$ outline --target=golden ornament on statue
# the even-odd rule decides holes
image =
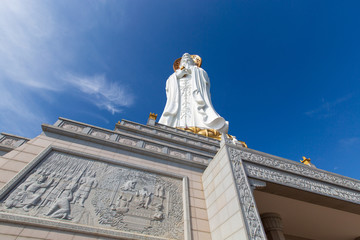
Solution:
[[[191,55],[191,57],[195,63],[198,67],[201,67],[202,61],[201,57],[198,55]],[[179,70],[180,63],[182,58],[177,58],[179,59],[176,59],[173,65],[173,68],[175,72],[178,68]],[[183,69],[182,67],[181,71]]]

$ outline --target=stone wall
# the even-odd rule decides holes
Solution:
[[[204,192],[205,196],[210,227],[210,231],[213,239],[248,239],[246,231],[245,224],[243,220],[235,182],[230,161],[227,152],[226,146],[224,146],[213,159],[205,171],[203,175]]]
[[[211,239],[201,178],[204,167],[191,166],[182,164],[177,161],[168,161],[162,157],[158,158],[151,154],[143,153],[119,148],[115,146],[104,145],[97,142],[84,139],[73,134],[72,137],[45,131],[44,133],[26,143],[1,157],[0,158],[0,185],[3,189],[9,187],[9,181],[13,179],[17,173],[36,161],[39,156],[50,147],[56,149],[61,149],[90,156],[94,159],[101,158],[116,164],[130,166],[135,165],[147,171],[154,171],[160,175],[163,173],[166,175],[183,176],[187,183],[181,188],[184,197],[183,210],[183,220],[184,230],[183,232],[185,239]],[[3,218],[0,224],[0,230],[1,238],[17,239],[25,239],[29,237],[37,239],[95,239],[103,237],[110,237],[113,236],[105,231],[97,233],[92,232],[86,233],[89,230],[80,227],[76,228],[67,228],[66,224],[71,224],[71,220],[55,218],[59,223],[61,230],[56,229],[56,224],[45,224],[48,218],[39,214],[34,217],[45,220],[45,222],[35,221],[24,222],[24,224],[18,224],[19,220],[13,219],[7,220]],[[12,207],[14,209],[14,215],[25,215],[20,208]],[[20,188],[21,181],[25,182],[28,177],[25,177],[17,183],[11,183]],[[2,199],[2,206],[5,210],[4,202],[10,195]],[[130,235],[136,238],[141,235]],[[188,221],[189,227],[185,227]],[[30,206],[30,208],[35,208],[35,206]],[[25,217],[25,221],[29,219]]]

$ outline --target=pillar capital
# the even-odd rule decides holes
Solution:
[[[261,218],[263,225],[265,231],[267,235],[269,240],[285,240],[285,238],[283,234],[283,227],[282,220],[279,214],[275,213],[263,213],[265,214],[261,214]]]

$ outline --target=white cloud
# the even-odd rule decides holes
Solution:
[[[3,0],[0,3],[0,87],[1,91],[0,98],[0,128],[15,134],[33,135],[32,131],[26,131],[25,125],[29,129],[37,127],[42,123],[47,121],[47,111],[33,98],[47,98],[45,102],[56,102],[53,92],[66,93],[72,91],[74,86],[82,92],[81,97],[85,97],[95,105],[112,113],[120,112],[123,107],[127,107],[132,104],[134,97],[119,84],[106,78],[103,73],[90,76],[83,76],[63,73],[73,72],[83,60],[78,52],[84,38],[83,34],[92,30],[98,23],[100,14],[104,13],[104,8],[110,8],[106,2],[89,2],[84,9],[83,2],[75,3],[71,2]],[[21,134],[16,128],[21,125],[25,129]],[[65,75],[66,82],[62,81]]]
[[[343,147],[358,147],[360,144],[360,137],[349,137],[351,138],[347,138],[341,139],[339,141],[339,145]]]
[[[57,37],[55,29],[57,29],[56,23],[46,5],[38,4],[40,2],[20,1],[1,1],[0,8],[0,67],[1,69],[0,74],[1,80],[15,81],[31,87],[40,88],[51,90],[56,90],[53,84],[50,83],[51,71],[58,67],[58,64],[54,57],[57,52],[52,46],[52,40]]]
[[[349,100],[353,97],[353,94],[349,94],[330,102],[325,100],[323,97],[322,102],[322,104],[318,107],[312,110],[305,112],[305,114],[311,117],[315,116],[321,118],[327,118],[335,114],[335,108],[345,102]]]
[[[49,119],[46,117],[41,109],[41,107],[34,103],[32,96],[29,94],[25,94],[21,86],[17,83],[8,83],[0,81],[0,89],[14,89],[14,91],[2,91],[0,95],[0,112],[1,110],[0,119],[0,126],[3,130],[0,131],[16,134],[23,136],[32,136],[36,135],[40,133],[40,124],[45,122],[49,122]]]
[[[87,94],[87,98],[96,105],[100,108],[105,109],[109,111],[113,114],[121,111],[120,107],[125,107],[130,106],[133,102],[134,98],[132,94],[124,87],[115,82],[109,82],[104,74],[100,75],[88,76],[82,76],[71,74],[66,74],[62,79],[67,83],[77,88],[82,92]]]

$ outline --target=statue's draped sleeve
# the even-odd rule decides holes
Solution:
[[[220,116],[215,110],[213,106],[211,101],[210,88],[210,81],[206,71],[201,68],[195,67],[193,70],[195,79],[191,82],[194,84],[193,89],[194,100],[196,100],[198,113],[203,117],[203,121],[206,126],[211,129],[220,129],[226,124],[225,119]]]
[[[159,123],[171,126],[175,123],[172,122],[174,121],[178,111],[179,105],[179,90],[178,83],[176,75],[176,73],[173,73],[168,79],[166,82],[166,88],[165,86],[166,91],[167,101],[164,110],[163,114],[160,119]]]

